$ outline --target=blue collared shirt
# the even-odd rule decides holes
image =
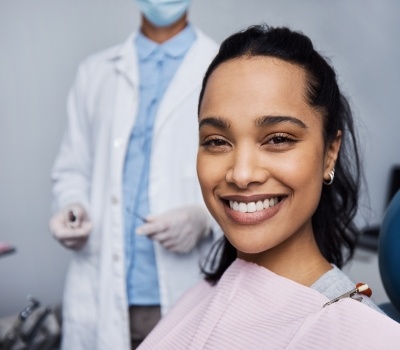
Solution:
[[[158,107],[167,87],[182,61],[186,53],[197,37],[193,29],[189,24],[184,30],[161,45],[150,40],[141,33],[137,37],[135,43],[138,55],[140,77],[139,106],[136,121],[131,134],[126,154],[123,178],[125,241],[127,291],[129,305],[160,305],[160,299],[157,270],[153,242],[145,236],[135,235],[135,229],[144,223],[136,215],[143,217],[149,215],[149,200],[148,196],[149,176],[149,167],[154,121]]]

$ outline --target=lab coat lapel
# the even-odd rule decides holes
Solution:
[[[200,55],[201,53],[199,49],[200,44],[199,39],[197,39],[187,53],[178,70],[171,81],[160,104],[157,115],[155,128],[159,129],[165,121],[170,116],[172,111],[195,89],[200,87],[201,82],[198,72],[195,71],[199,69],[204,69],[204,60],[201,62]]]
[[[137,32],[132,33],[128,39],[122,44],[120,49],[116,55],[112,58],[115,63],[115,68],[118,73],[125,77],[125,78],[133,87],[138,85],[139,78],[138,71],[138,65],[136,48],[134,44]]]
[[[134,46],[134,39],[137,33],[135,33],[129,37],[122,46],[118,54],[114,59],[115,70],[117,75],[114,97],[114,121],[115,119],[113,134],[114,139],[121,138],[125,140],[129,137],[136,115],[139,86],[139,76],[136,50]]]

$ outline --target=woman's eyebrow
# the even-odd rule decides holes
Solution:
[[[230,125],[225,119],[218,117],[206,117],[202,119],[201,119],[199,123],[199,129],[207,125],[209,125],[221,130],[228,130],[230,129]]]
[[[306,124],[305,124],[300,120],[294,117],[286,116],[273,116],[267,115],[269,116],[263,116],[255,120],[255,125],[261,127],[274,125],[282,123],[291,123],[296,125],[304,129],[308,128]]]

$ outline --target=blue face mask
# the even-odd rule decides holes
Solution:
[[[158,27],[163,27],[168,26],[172,24],[182,17],[187,10],[189,6],[190,0],[136,0],[138,4],[140,10],[143,15],[154,25]]]

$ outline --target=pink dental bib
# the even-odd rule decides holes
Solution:
[[[173,350],[202,349],[354,349],[400,349],[400,325],[386,316],[355,300],[347,298],[326,307],[322,307],[329,299],[316,291],[279,276],[260,266],[237,259],[224,274],[217,285],[212,287],[204,281],[187,292],[142,344],[139,349],[169,349]]]

